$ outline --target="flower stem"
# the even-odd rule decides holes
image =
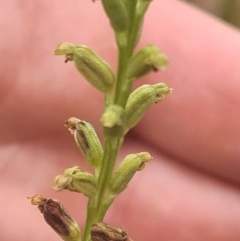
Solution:
[[[94,220],[95,214],[95,199],[89,199],[87,209],[87,214],[86,223],[83,236],[83,241],[85,241],[89,240],[89,237],[92,224]]]
[[[102,211],[102,204],[106,201],[105,197],[107,193],[106,192],[108,188],[109,181],[113,170],[118,151],[120,147],[119,142],[120,144],[119,139],[118,137],[114,138],[109,137],[104,141],[106,141],[105,145],[104,152],[103,160],[99,175],[98,188],[97,202],[96,209],[96,214],[95,221],[102,221],[102,219],[104,215]]]
[[[115,197],[109,191],[109,185],[113,170],[119,150],[123,141],[124,137],[122,131],[112,136],[107,130],[104,134],[104,138],[105,140],[103,157],[98,177],[98,183],[97,194],[94,200],[90,200],[88,207],[88,212],[84,234],[83,241],[90,241],[90,235],[91,227],[94,222],[101,222],[103,219],[106,212],[113,201]],[[128,28],[127,32],[116,32],[116,40],[118,47],[118,67],[117,76],[114,89],[113,100],[113,104],[121,107],[124,109],[128,98],[131,92],[132,86],[132,82],[127,80],[127,74],[129,63],[134,51],[135,46],[140,36],[141,27],[145,11],[137,13],[136,8],[138,0],[132,0],[125,4],[129,4],[128,8],[130,17],[131,23]]]
[[[125,106],[126,102],[131,90],[131,83],[127,81],[127,69],[129,62],[131,54],[129,53],[128,46],[119,46],[118,51],[119,51],[118,64],[118,71],[116,84],[115,89],[115,94],[114,103],[123,107]]]

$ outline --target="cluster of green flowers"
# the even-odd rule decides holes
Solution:
[[[108,17],[116,38],[116,42],[118,49],[118,69],[116,75],[106,61],[94,51],[85,45],[77,45],[70,43],[62,43],[58,45],[55,51],[55,55],[61,55],[65,56],[65,62],[73,62],[77,69],[92,86],[104,94],[105,100],[105,107],[100,120],[103,128],[104,140],[104,145],[102,145],[94,128],[91,124],[83,120],[73,117],[69,118],[65,123],[65,125],[73,136],[77,147],[80,151],[87,163],[91,166],[94,171],[92,173],[82,170],[78,165],[67,169],[60,175],[55,178],[54,187],[57,191],[65,189],[84,194],[88,199],[87,219],[83,237],[80,237],[80,231],[74,220],[73,222],[76,236],[69,233],[64,236],[60,233],[61,237],[68,241],[89,241],[91,229],[95,223],[102,222],[105,214],[111,204],[118,194],[124,190],[136,172],[142,170],[146,162],[150,161],[152,158],[148,152],[143,152],[127,155],[121,162],[118,167],[114,168],[117,155],[125,137],[129,130],[135,126],[142,118],[148,108],[154,103],[161,101],[167,94],[171,93],[171,89],[167,84],[162,82],[151,85],[145,84],[132,91],[133,82],[146,75],[151,72],[161,70],[166,68],[168,61],[167,57],[156,47],[152,45],[148,45],[135,52],[135,47],[139,40],[145,12],[150,4],[151,0],[102,0],[103,7]],[[40,209],[44,214],[49,202],[44,199],[40,201]],[[48,219],[48,223],[59,233],[53,222]],[[39,205],[37,200],[33,204]]]

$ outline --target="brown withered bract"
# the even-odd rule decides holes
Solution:
[[[70,216],[68,213],[59,201],[51,199],[48,199],[44,197],[39,194],[37,194],[32,197],[28,198],[33,205],[38,205],[38,208],[43,214],[45,221],[61,236],[68,236],[70,233],[70,227],[73,222],[75,222]]]
[[[117,227],[111,226],[105,223],[101,223],[103,222],[99,223],[96,223],[92,225],[91,230],[91,237],[92,241],[134,241],[128,237],[127,233],[124,229]]]
[[[63,207],[60,202],[51,199],[47,199],[44,203],[39,205],[38,207],[39,209],[43,214],[45,220],[59,235],[68,236],[70,232],[69,230],[69,226],[71,223],[72,219],[67,212]]]

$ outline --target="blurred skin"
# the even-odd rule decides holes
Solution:
[[[142,122],[130,133],[118,159],[129,153],[148,151],[154,156],[154,161],[148,164],[143,172],[138,173],[128,188],[116,201],[106,217],[107,222],[127,229],[131,237],[137,241],[155,240],[170,241],[240,241],[240,116],[239,112],[240,100],[240,61],[240,34],[234,29],[181,2],[172,0],[159,0],[153,2],[147,15],[140,47],[151,42],[159,47],[170,57],[170,64],[167,71],[149,76],[138,83],[153,83],[164,80],[175,90],[166,100],[151,108]],[[23,1],[11,0],[1,2],[0,41],[1,62],[0,69],[0,117],[1,142],[0,159],[0,202],[1,206],[0,225],[1,241],[59,240],[58,236],[44,223],[42,216],[37,209],[29,204],[25,197],[38,193],[61,200],[72,215],[82,227],[84,223],[86,199],[79,195],[67,192],[56,193],[51,188],[53,178],[67,167],[78,165],[85,167],[69,133],[63,127],[64,120],[73,115],[91,122],[101,132],[99,120],[102,109],[103,97],[81,78],[71,63],[65,64],[63,57],[55,57],[51,54],[58,43],[64,41],[86,44],[97,51],[116,68],[116,49],[112,32],[99,2],[73,0],[65,1]]]

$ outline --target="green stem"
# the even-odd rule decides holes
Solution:
[[[103,160],[99,175],[98,186],[98,191],[96,209],[96,214],[95,221],[102,221],[101,208],[103,202],[104,204],[104,200],[106,192],[108,188],[109,183],[114,166],[116,158],[118,153],[119,147],[119,138],[107,137],[105,141],[106,141],[105,145],[104,152]]]
[[[126,78],[127,74],[127,68],[129,63],[130,57],[129,51],[128,50],[128,46],[119,46],[118,49],[119,49],[118,68],[117,80],[115,88],[115,94],[114,103],[123,107],[125,106],[126,102],[131,90],[131,83],[128,83]]]
[[[103,162],[100,170],[98,182],[98,193],[95,199],[91,200],[89,200],[87,212],[87,217],[86,224],[83,237],[83,241],[89,241],[90,239],[90,235],[91,227],[94,222],[101,222],[106,212],[113,200],[113,198],[110,198],[107,193],[108,187],[114,166],[118,151],[120,147],[121,142],[122,143],[120,138],[116,138],[108,137],[110,138],[106,138],[106,141],[104,151]]]
[[[96,205],[95,206],[96,201],[95,198],[93,199],[89,199],[87,209],[87,214],[86,223],[83,236],[83,241],[85,241],[89,240],[89,236],[91,228],[95,215],[95,211]]]
[[[110,205],[103,205],[110,178],[111,178],[112,171],[115,163],[116,158],[119,148],[119,138],[114,139],[110,137],[109,136],[106,140],[105,144],[102,165],[99,173],[98,182],[98,192],[96,198],[92,199],[90,199],[88,203],[87,214],[86,224],[83,237],[83,241],[89,241],[90,239],[90,235],[91,227],[94,222],[98,222],[102,221],[103,218],[106,211],[109,206]]]
[[[108,187],[113,170],[118,152],[122,142],[122,136],[115,136],[115,137],[105,134],[105,142],[103,158],[98,178],[98,193],[94,203],[88,205],[88,211],[85,230],[84,232],[83,241],[88,241],[89,239],[91,227],[93,222],[98,222],[102,220],[108,208],[112,202],[111,198],[106,200]],[[125,105],[131,89],[129,84],[127,84],[126,78],[128,62],[129,62],[129,55],[127,51],[127,47],[119,46],[119,62],[117,78],[115,90],[115,94],[114,103],[124,107]]]

